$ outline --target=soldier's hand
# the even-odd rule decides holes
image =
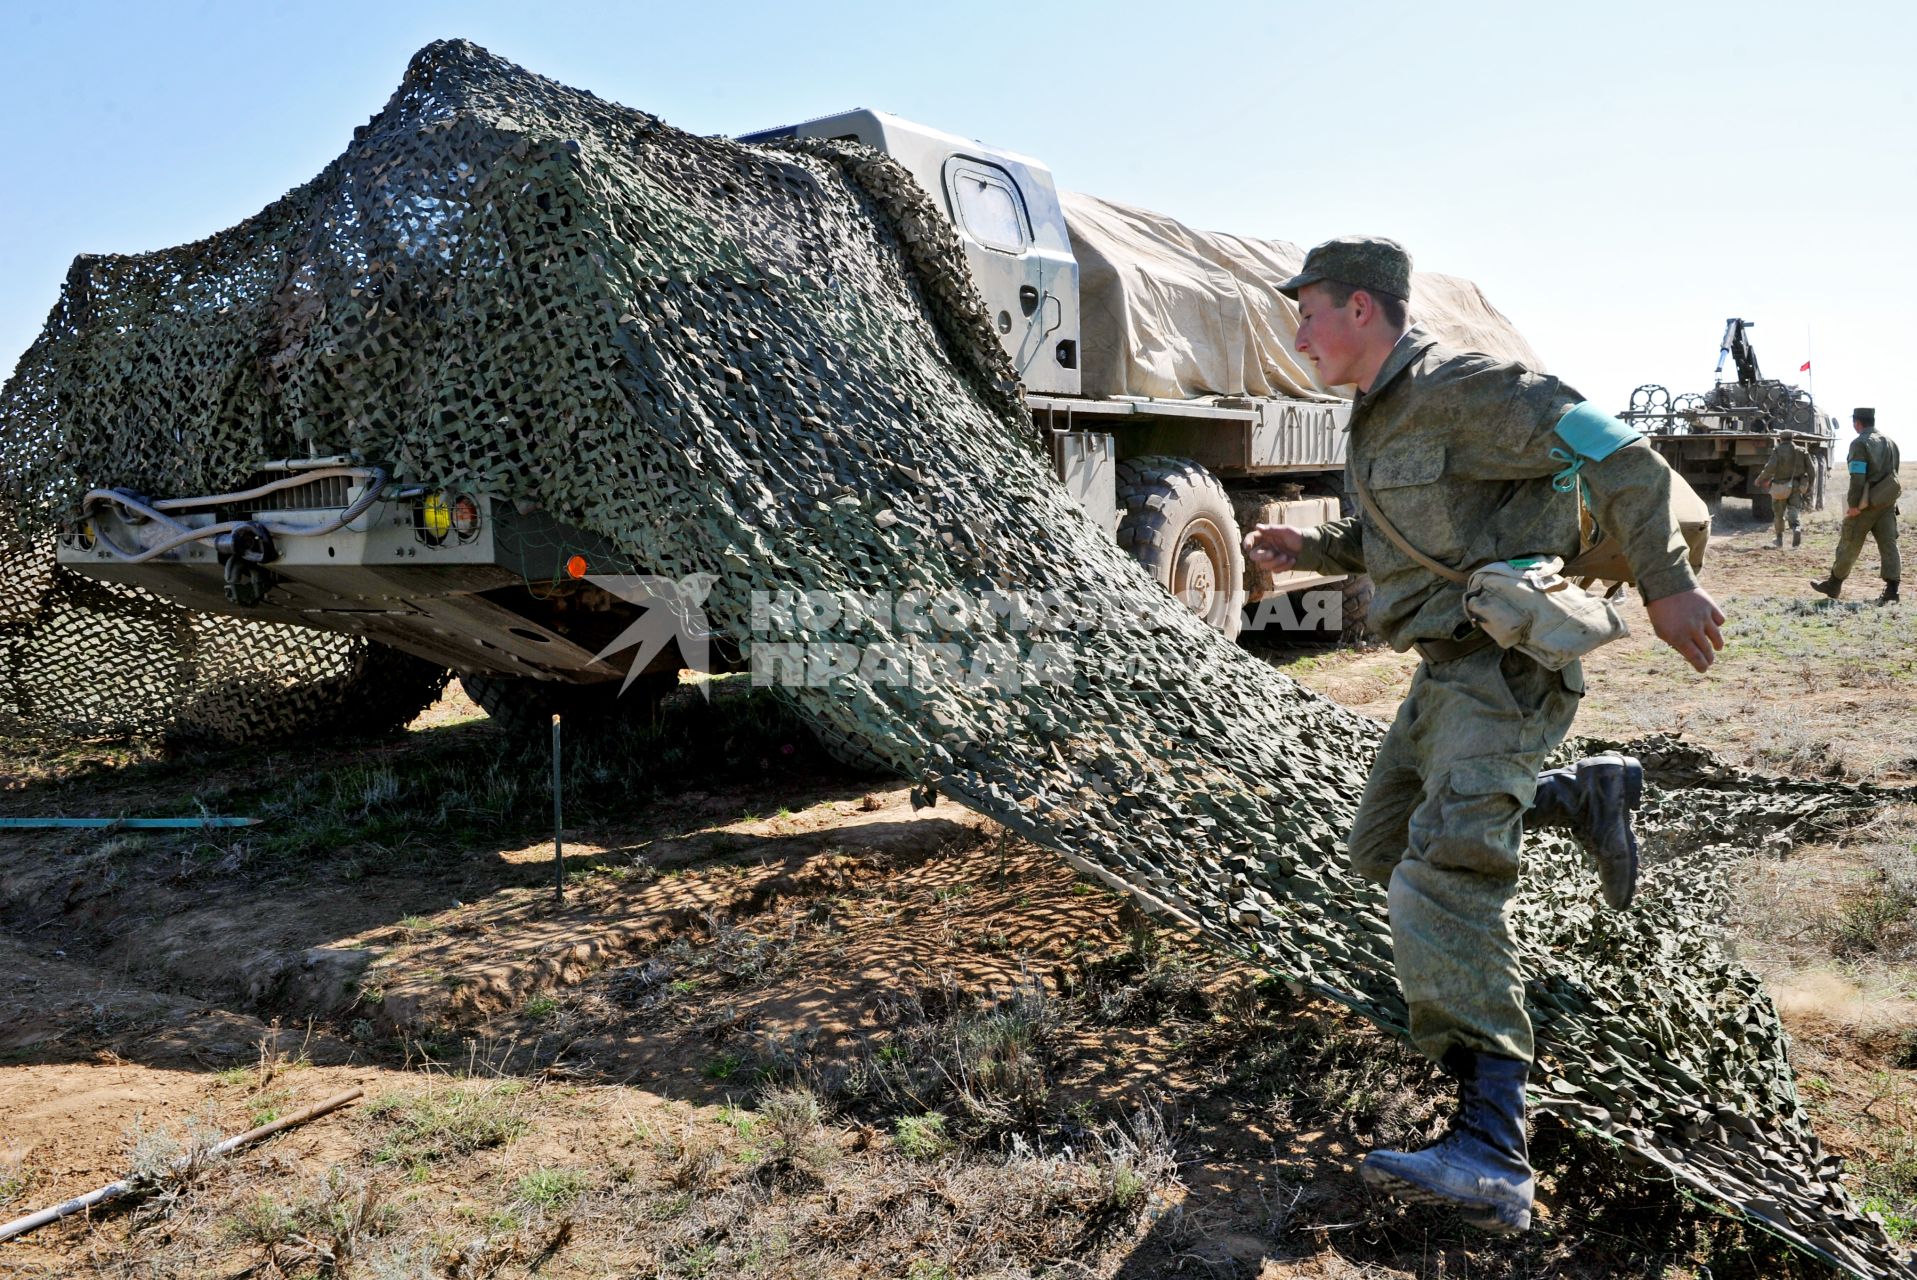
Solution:
[[[1699,587],[1689,591],[1665,597],[1647,604],[1646,608],[1656,636],[1676,651],[1699,672],[1707,671],[1724,644],[1720,628],[1726,617],[1708,594]]]
[[[1860,514],[1862,508],[1856,507],[1847,507],[1845,510],[1845,516],[1848,518],[1854,518]]]
[[[1260,524],[1243,537],[1244,550],[1256,567],[1273,572],[1284,572],[1293,568],[1303,545],[1302,530],[1286,525]]]

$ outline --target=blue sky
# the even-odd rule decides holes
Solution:
[[[9,370],[40,327],[75,253],[143,251],[191,240],[241,219],[320,170],[396,87],[411,52],[434,38],[464,36],[532,69],[702,133],[737,133],[859,105],[873,106],[1042,158],[1064,186],[1164,211],[1206,228],[1310,243],[1353,230],[1393,235],[1408,245],[1421,267],[1474,277],[1553,368],[1609,409],[1649,380],[1683,391],[1708,387],[1725,317],[1749,317],[1766,374],[1794,379],[1808,353],[1827,409],[1874,403],[1886,428],[1917,444],[1907,305],[1917,294],[1917,100],[1907,62],[1917,50],[1917,6],[1861,3],[1353,4],[882,4],[445,4],[103,3],[0,0],[0,370]]]

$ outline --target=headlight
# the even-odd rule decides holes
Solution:
[[[415,528],[421,539],[432,545],[440,545],[453,527],[452,507],[444,494],[433,493],[422,497],[415,509]]]

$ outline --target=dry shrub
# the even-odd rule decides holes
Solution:
[[[366,1105],[364,1115],[390,1122],[394,1129],[377,1153],[378,1160],[415,1166],[506,1144],[519,1136],[530,1126],[523,1085],[516,1080],[434,1086],[422,1093],[410,1095],[385,1094]]]
[[[661,1134],[655,1143],[655,1154],[659,1160],[663,1182],[675,1191],[690,1194],[709,1194],[729,1182],[726,1154],[717,1141],[688,1119],[678,1132]]]
[[[759,1097],[758,1116],[769,1147],[769,1155],[764,1167],[777,1178],[817,1180],[838,1157],[838,1147],[828,1139],[824,1125],[825,1113],[823,1103],[811,1089],[797,1085],[768,1085]]]
[[[1201,1018],[1208,1010],[1203,989],[1204,971],[1185,957],[1167,948],[1161,932],[1149,922],[1139,922],[1129,931],[1127,948],[1083,967],[1078,995],[1088,1014],[1097,1024],[1122,1024],[1159,1023],[1170,1017]]]
[[[344,1276],[350,1265],[364,1257],[371,1242],[391,1230],[398,1219],[395,1211],[384,1203],[378,1184],[362,1175],[335,1168],[329,1171],[306,1193],[287,1204],[263,1192],[241,1206],[227,1221],[228,1236],[237,1241],[263,1246],[272,1273],[291,1275],[309,1271],[325,1276]]]
[[[814,1094],[784,1086],[766,1088],[749,1130],[732,1117],[732,1133],[773,1152],[749,1168],[730,1163],[709,1121],[701,1131],[691,1119],[671,1138],[650,1138],[655,1161],[650,1174],[608,1194],[619,1203],[603,1206],[600,1218],[632,1224],[625,1273],[677,1280],[845,1275],[1011,1277],[1055,1274],[1059,1258],[1091,1262],[1135,1237],[1139,1223],[1175,1184],[1175,1165],[1167,1123],[1156,1109],[1081,1132],[1071,1148],[1038,1152],[1013,1139],[1010,1154],[990,1154],[951,1145],[933,1159],[914,1159],[890,1144],[842,1154],[827,1136],[825,1109]],[[774,1175],[784,1158],[796,1166],[817,1143],[833,1147],[831,1159],[811,1166],[805,1179]]]
[[[1044,1122],[1052,1093],[1050,1068],[1065,1015],[1039,978],[1025,973],[1008,989],[977,998],[948,980],[891,1003],[883,1015],[892,1023],[893,1037],[843,1082],[843,1092],[850,1097],[876,1096],[908,1112],[925,1114],[951,1103],[972,1138],[1012,1130],[1034,1130]]]
[[[679,937],[665,951],[673,967],[687,974],[710,973],[727,987],[752,987],[789,971],[795,960],[795,948],[802,932],[799,923],[793,923],[782,936],[761,933],[730,920],[722,911],[710,910],[704,914],[706,937],[702,943]]]
[[[890,1258],[889,1274],[900,1274],[899,1261],[919,1265],[922,1273],[958,1276],[1025,1275],[1044,1261],[1062,1258],[1089,1260],[1131,1234],[1151,1201],[1175,1186],[1175,1160],[1162,1115],[1148,1107],[1127,1124],[1102,1127],[1086,1142],[1083,1154],[1018,1154],[998,1159],[943,1160],[930,1168],[882,1158],[870,1162],[856,1181],[831,1183],[839,1212],[807,1221],[802,1239],[827,1255],[851,1263]]]
[[[144,1116],[137,1117],[124,1136],[128,1173],[126,1179],[143,1197],[136,1212],[136,1221],[143,1224],[171,1216],[197,1181],[222,1160],[212,1152],[223,1138],[216,1120],[209,1111],[189,1120],[178,1137],[165,1127],[148,1128]]]
[[[1875,829],[1878,839],[1858,849],[1868,866],[1868,885],[1863,893],[1839,904],[1828,920],[1824,932],[1829,951],[1840,959],[1858,959],[1869,955],[1885,961],[1907,959],[1917,947],[1917,844],[1911,843],[1908,818],[1901,813]]]
[[[1220,1016],[1194,1039],[1194,1054],[1221,1064],[1235,1093],[1261,1095],[1291,1120],[1313,1125],[1334,1124],[1369,1142],[1390,1146],[1421,1141],[1439,1111],[1449,1104],[1451,1091],[1430,1063],[1402,1042],[1341,1011],[1291,994],[1281,983],[1269,982],[1243,998],[1223,1003]]]

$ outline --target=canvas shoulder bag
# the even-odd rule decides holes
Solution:
[[[1378,509],[1357,467],[1351,473],[1361,508],[1387,539],[1417,563],[1464,588],[1463,607],[1466,616],[1503,649],[1517,649],[1550,670],[1559,670],[1599,647],[1628,634],[1628,626],[1607,599],[1589,593],[1563,576],[1564,562],[1556,556],[1527,557],[1486,563],[1467,573],[1437,561],[1412,545]]]

